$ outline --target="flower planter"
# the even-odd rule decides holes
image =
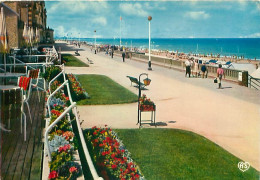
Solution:
[[[141,111],[155,111],[155,106],[153,105],[141,105],[140,103],[139,108]]]

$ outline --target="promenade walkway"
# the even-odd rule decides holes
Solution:
[[[228,82],[223,82],[224,89],[217,89],[217,84],[213,84],[213,79],[190,78],[185,78],[183,72],[152,65],[153,71],[147,71],[147,63],[127,59],[123,64],[121,56],[112,58],[102,53],[94,54],[94,52],[83,46],[80,52],[81,56],[78,58],[87,63],[86,57],[94,61],[94,64],[90,64],[90,67],[66,67],[66,73],[83,74],[101,74],[107,76],[138,95],[138,89],[131,86],[127,75],[137,77],[142,73],[148,73],[150,79],[152,79],[151,83],[144,92],[157,105],[156,120],[159,126],[156,128],[175,128],[188,130],[204,136],[222,147],[236,156],[249,163],[258,170],[260,170],[260,165],[259,161],[260,153],[260,122],[260,91],[244,87]],[[81,118],[85,120],[81,127],[85,128],[89,128],[95,125],[97,126],[106,124],[113,128],[138,128],[137,121],[137,103],[130,103],[132,104],[114,105],[79,106],[78,108]],[[72,53],[67,46],[65,53]],[[64,49],[65,44],[57,44]]]

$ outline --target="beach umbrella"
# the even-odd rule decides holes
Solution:
[[[4,11],[3,7],[1,7],[0,20],[0,37],[1,47],[2,47],[1,51],[6,52],[8,49],[7,38],[7,34],[6,25]]]
[[[31,27],[29,27],[28,31],[29,43],[32,43],[32,34]]]
[[[35,39],[36,37],[36,42],[40,42],[40,32],[38,28],[36,26],[36,32]]]
[[[29,38],[28,30],[27,25],[25,22],[23,32],[23,36],[26,42],[28,42]]]
[[[6,25],[4,11],[3,7],[1,7],[0,20],[0,40],[1,50],[4,54],[4,68],[6,72],[6,56],[5,52],[6,53],[8,49],[7,38],[7,34]]]

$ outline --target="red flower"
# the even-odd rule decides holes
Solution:
[[[58,173],[56,171],[52,171],[52,173],[51,171],[48,177],[48,179],[54,179],[58,177]]]
[[[139,174],[135,174],[135,177],[138,178],[140,177]]]
[[[111,158],[115,159],[113,158],[115,158],[116,154],[113,153],[111,156]]]
[[[101,153],[103,157],[104,156],[106,155],[106,152],[103,152]]]
[[[120,151],[123,153],[126,151],[123,149]]]
[[[66,144],[68,145],[64,145],[63,147],[60,147],[58,151],[60,152],[64,151],[65,152],[71,148],[70,145],[71,144]]]
[[[114,164],[110,167],[112,167],[112,169],[116,169],[117,167],[118,166]]]
[[[73,166],[73,168],[72,166],[69,170],[70,173],[72,173],[77,171],[77,168]]]

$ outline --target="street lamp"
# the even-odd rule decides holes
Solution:
[[[121,25],[122,17],[120,15],[120,42],[119,47],[121,50]]]
[[[96,30],[94,30],[95,36],[95,55],[96,53]]]
[[[151,61],[150,48],[150,40],[151,42],[150,38],[151,40],[150,33],[150,22],[152,19],[152,17],[150,16],[148,16],[149,26],[149,57],[148,66],[148,70],[152,70],[151,65]]]

